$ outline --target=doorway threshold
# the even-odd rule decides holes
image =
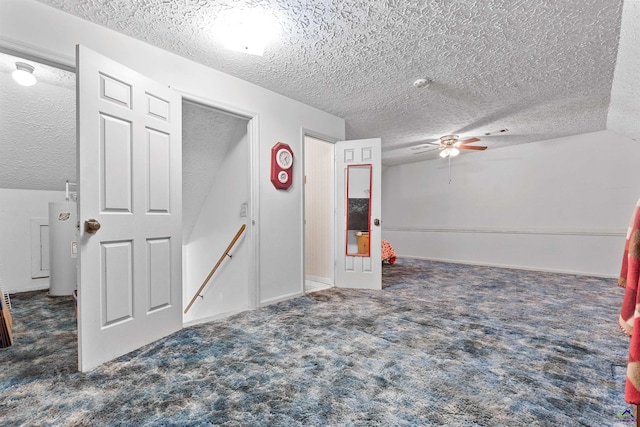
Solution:
[[[334,287],[334,285],[310,280],[305,280],[305,294],[316,292],[323,290],[329,289]]]

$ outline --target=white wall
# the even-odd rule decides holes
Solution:
[[[183,285],[183,301],[186,306],[220,258],[239,229],[246,221],[246,217],[241,217],[241,205],[249,201],[248,139],[246,131],[231,141],[229,151],[213,179],[210,190],[199,213],[188,243],[183,245],[184,259],[183,269],[185,281]],[[243,233],[230,252],[232,259],[227,257],[221,264],[198,299],[184,316],[185,323],[223,316],[250,308],[249,277],[249,251],[246,235]]]
[[[383,171],[383,237],[389,240],[399,256],[403,256],[543,270],[580,273],[618,277],[627,224],[635,203],[640,196],[640,143],[608,131],[602,131],[558,139],[462,155],[451,160],[452,183],[448,183],[447,161],[442,159],[389,167]]]
[[[49,7],[32,0],[2,0],[2,12],[0,16],[0,45],[67,63],[74,63],[76,43],[80,43],[158,81],[210,101],[215,105],[255,113],[258,117],[259,127],[255,136],[258,160],[256,198],[260,201],[254,218],[259,258],[257,277],[259,281],[258,301],[264,304],[299,295],[303,278],[302,168],[294,166],[293,184],[288,191],[277,191],[270,182],[270,161],[271,147],[280,141],[290,144],[295,156],[302,152],[302,128],[337,139],[344,139],[345,128],[344,120],[319,110],[134,39]]]
[[[48,219],[48,203],[55,201],[65,201],[65,191],[47,191],[8,189],[0,189],[0,260],[4,268],[4,280],[3,291],[14,292],[21,292],[39,289],[47,289],[49,285],[49,278],[31,279],[31,218],[44,218],[46,223]]]

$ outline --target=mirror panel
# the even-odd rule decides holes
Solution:
[[[346,255],[351,256],[359,256],[370,257],[369,243],[370,221],[370,206],[371,188],[372,164],[362,164],[360,165],[347,165],[347,187],[346,191],[347,197],[347,209],[346,228],[347,232],[346,245]]]

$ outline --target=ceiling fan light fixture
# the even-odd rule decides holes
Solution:
[[[458,135],[445,135],[440,138],[441,143],[447,145],[452,145],[458,141]]]
[[[460,154],[460,150],[458,148],[452,147],[448,147],[443,149],[440,153],[440,157],[444,158],[451,157],[455,157]]]
[[[28,64],[21,62],[15,62],[16,70],[12,72],[12,78],[19,84],[23,86],[33,86],[37,81],[34,75],[33,76],[34,67]]]

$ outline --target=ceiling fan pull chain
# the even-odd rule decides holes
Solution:
[[[451,156],[448,156],[449,170],[449,184],[451,184]]]

